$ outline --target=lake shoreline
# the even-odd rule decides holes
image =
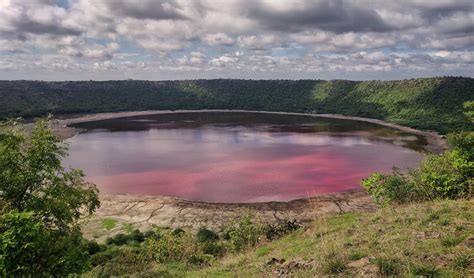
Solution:
[[[273,224],[279,221],[294,219],[303,224],[308,223],[315,219],[318,215],[354,211],[369,211],[377,208],[370,196],[365,191],[354,191],[323,194],[289,201],[273,202],[227,203],[216,203],[186,200],[172,197],[143,195],[114,195],[100,194],[101,206],[88,220],[83,226],[84,235],[88,238],[95,238],[99,241],[103,241],[107,237],[123,231],[128,224],[132,224],[134,228],[145,230],[154,226],[175,228],[182,227],[194,230],[205,227],[218,231],[236,219],[251,212],[259,222]],[[237,110],[175,110],[173,111],[144,111],[63,115],[52,124],[54,129],[63,139],[70,138],[83,131],[69,125],[93,121],[136,116],[177,113],[220,112],[242,112],[308,116],[341,119],[368,122],[424,136],[429,144],[425,147],[434,152],[440,152],[448,148],[445,138],[434,132],[418,130],[374,119],[328,114],[316,114]],[[101,223],[102,219],[112,219],[117,222],[117,226],[110,230],[104,230]]]
[[[422,130],[396,124],[377,119],[367,118],[352,116],[348,116],[337,114],[315,114],[307,113],[285,112],[262,111],[242,110],[215,110],[204,110],[157,110],[133,111],[97,113],[75,114],[71,114],[59,115],[56,122],[53,124],[53,128],[61,138],[66,139],[74,136],[83,130],[69,126],[70,125],[87,122],[127,117],[162,114],[181,113],[194,113],[217,112],[231,112],[254,113],[289,115],[307,116],[348,120],[359,121],[372,123],[400,130],[423,136],[427,139],[427,145],[425,148],[429,151],[436,153],[439,153],[450,148],[444,136],[440,135],[439,132]]]

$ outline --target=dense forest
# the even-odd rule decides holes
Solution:
[[[0,81],[0,118],[17,117],[30,117],[44,115],[48,113],[58,114],[139,110],[211,109],[237,109],[319,113],[332,113],[381,119],[417,128],[435,130],[444,133],[459,130],[472,130],[472,125],[463,113],[463,103],[474,99],[474,79],[457,77],[440,77],[436,78],[415,79],[395,81],[357,81],[335,80],[331,81],[311,80],[238,80],[230,79],[167,81],[78,81],[50,82],[38,81]]]

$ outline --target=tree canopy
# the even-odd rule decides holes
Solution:
[[[235,109],[319,113],[332,113],[381,119],[417,128],[436,130],[443,133],[461,130],[473,129],[472,125],[463,113],[463,103],[474,100],[474,78],[439,77],[395,81],[299,80],[240,80],[230,79],[163,81],[71,81],[55,82],[33,81],[0,81],[0,117],[26,117],[44,115],[48,113],[60,114],[141,110],[212,109]]]
[[[32,132],[28,133],[22,130],[21,126],[11,122],[2,128],[2,136],[0,142],[0,203],[1,207],[0,222],[0,276],[5,277],[31,276],[33,273],[38,276],[65,275],[69,273],[79,273],[87,268],[88,255],[79,227],[79,219],[87,214],[93,213],[99,205],[98,192],[94,185],[84,181],[82,171],[74,169],[64,169],[61,164],[62,158],[66,155],[67,147],[53,132],[48,126],[48,119],[42,119],[37,121]]]

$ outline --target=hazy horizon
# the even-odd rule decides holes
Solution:
[[[121,79],[111,79],[95,80],[91,79],[87,80],[86,79],[56,80],[27,79],[0,79],[0,81],[13,81],[52,82],[102,82],[125,81],[143,81],[147,82],[162,81],[179,81],[202,80],[234,80],[257,81],[268,81],[272,80],[291,81],[301,81],[305,80],[318,81],[334,81],[338,80],[351,81],[397,81],[415,79],[447,78],[467,78],[472,79],[474,77],[466,76],[429,76],[427,77],[412,78],[390,79],[346,79],[336,78],[330,79],[308,78],[291,79],[277,78],[218,78],[198,78],[176,79],[135,79],[131,78]]]

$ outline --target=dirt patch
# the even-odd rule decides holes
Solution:
[[[292,273],[297,271],[309,269],[313,267],[313,261],[308,261],[300,259],[291,260],[287,262],[283,259],[272,258],[271,260],[266,263],[266,267],[270,267],[269,271],[273,274],[278,277],[290,277]]]

